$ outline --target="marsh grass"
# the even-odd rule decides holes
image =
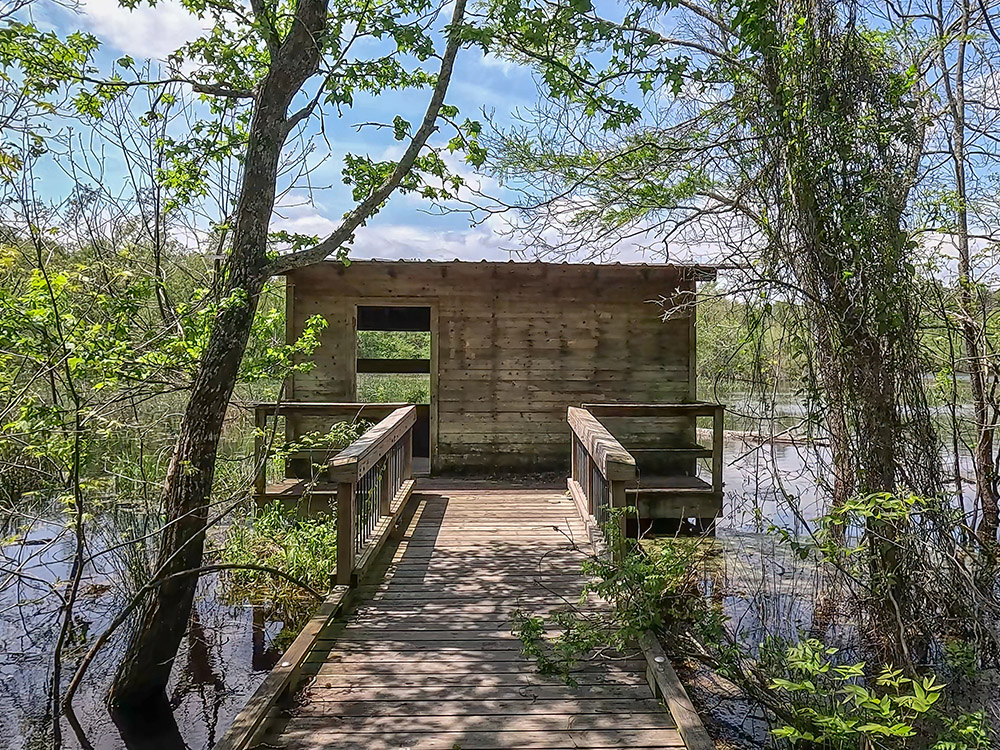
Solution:
[[[329,514],[317,514],[307,519],[276,500],[267,506],[256,508],[245,517],[237,520],[229,528],[218,554],[222,563],[236,565],[246,564],[263,565],[278,569],[320,591],[328,590],[330,577],[336,569],[336,518]],[[290,581],[257,571],[241,570],[228,572],[225,576],[223,596],[230,603],[246,603],[262,606],[270,613],[277,613],[286,624],[293,622],[303,623],[316,606],[315,600]]]

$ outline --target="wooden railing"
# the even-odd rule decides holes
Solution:
[[[573,446],[571,476],[569,482],[570,490],[582,513],[594,519],[595,524],[599,528],[607,521],[609,507],[626,507],[626,486],[636,480],[636,466],[634,458],[588,410],[569,406],[567,418],[571,430]]]
[[[331,422],[338,421],[378,420],[407,405],[403,403],[353,403],[331,402],[291,402],[254,402],[248,405],[254,410],[256,433],[254,447],[254,465],[255,469],[254,488],[258,496],[265,492],[267,481],[267,465],[268,455],[267,422],[268,418],[284,417],[289,420],[310,417],[323,418]],[[300,458],[325,464],[336,450],[320,448],[295,451],[287,455],[288,459]]]
[[[610,417],[647,416],[699,416],[710,414],[714,417],[713,454],[713,476],[720,478],[712,485],[721,493],[722,445],[722,407],[713,404],[659,405],[596,405],[584,404],[583,408],[569,407],[567,417],[571,429],[572,449],[571,456],[572,466],[568,486],[598,554],[619,557],[627,547],[609,545],[603,535],[608,507],[626,507],[626,493],[637,481],[637,470],[635,459],[598,419],[595,413]],[[665,703],[687,750],[714,750],[715,746],[657,637],[653,630],[646,630],[638,637],[638,643],[647,665],[646,677],[653,695]],[[639,555],[646,554],[641,546],[636,546]]]
[[[402,499],[400,494],[407,494],[412,486],[412,461],[413,427],[416,422],[416,406],[399,407],[333,458],[329,465],[329,478],[337,484],[337,535],[338,543],[336,584],[352,585],[380,547],[385,535],[387,519],[391,518]]]
[[[721,496],[723,489],[724,406],[720,404],[702,402],[683,404],[583,404],[583,408],[596,418],[619,418],[623,417],[644,418],[665,418],[682,417],[692,420],[692,430],[694,426],[693,420],[698,417],[712,417],[712,440],[710,449],[696,444],[657,448],[658,452],[670,452],[680,455],[687,455],[693,458],[704,457],[711,459],[711,492]]]
[[[276,702],[296,689],[306,659],[331,624],[349,605],[351,591],[364,577],[390,535],[396,521],[402,514],[412,491],[412,433],[416,418],[416,406],[403,405],[392,409],[389,414],[331,460],[327,468],[331,480],[336,481],[338,539],[336,580],[324,602],[240,712],[214,750],[245,750],[258,744]],[[360,404],[283,405],[301,413],[327,416],[349,406],[356,411]],[[274,413],[275,404],[260,406]],[[373,410],[385,412],[385,405],[379,404]]]

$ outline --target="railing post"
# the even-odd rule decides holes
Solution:
[[[593,457],[588,450],[587,455],[587,497],[590,501],[590,514],[595,518],[599,519],[598,523],[604,523],[607,519],[600,516],[601,494],[597,487],[597,483],[594,479],[594,475],[601,471]]]
[[[713,416],[712,470],[713,488],[713,492],[721,494],[723,487],[723,443],[724,439],[723,408],[720,406],[715,408]]]
[[[337,584],[351,586],[355,562],[355,520],[356,482],[339,482],[337,491]]]
[[[267,462],[266,451],[266,409],[259,406],[254,409],[255,432],[254,447],[254,487],[257,495],[263,495],[266,489]]]
[[[403,458],[403,465],[402,478],[405,480],[412,478],[413,474],[413,429],[408,430],[404,439]]]
[[[379,503],[379,516],[384,516],[390,514],[392,494],[392,482],[390,481],[392,474],[391,459],[389,454],[384,460],[384,465],[380,472]]]
[[[626,480],[609,480],[609,506],[616,509],[621,509],[625,508],[627,504],[626,495]],[[620,536],[618,546],[613,552],[617,558],[621,557],[627,536],[626,517],[624,512],[620,511],[617,518],[617,523]]]
[[[571,459],[571,464],[570,477],[575,480],[576,480],[581,476],[578,471],[578,459],[577,438],[574,431],[570,427]]]

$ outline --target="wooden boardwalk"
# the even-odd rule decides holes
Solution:
[[[565,489],[522,489],[509,485],[421,480],[414,497],[415,513],[406,521],[399,546],[387,548],[376,567],[376,583],[359,587],[359,604],[346,619],[328,630],[308,658],[305,670],[315,675],[288,710],[272,721],[260,747],[374,750],[467,750],[496,748],[680,748],[685,746],[669,714],[656,699],[645,678],[647,663],[639,653],[635,659],[584,667],[574,674],[576,687],[539,675],[510,630],[510,615],[517,607],[532,615],[576,603],[584,581],[580,572],[581,552],[573,550],[570,539],[587,548],[587,531]]]

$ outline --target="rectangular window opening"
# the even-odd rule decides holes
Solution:
[[[360,403],[409,403],[418,405],[418,421],[414,433],[414,456],[429,457],[429,420],[431,397],[431,307],[398,306],[357,306],[356,396]]]

